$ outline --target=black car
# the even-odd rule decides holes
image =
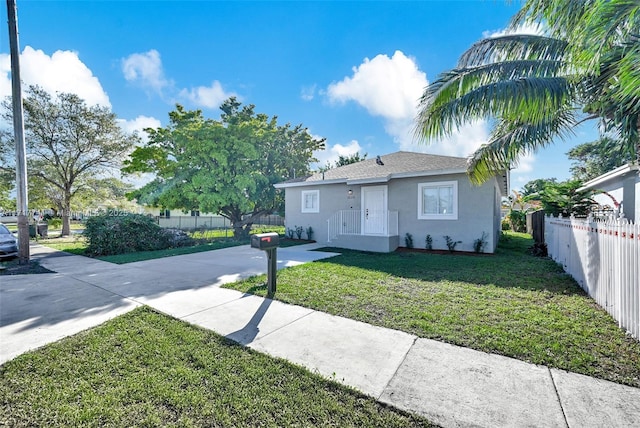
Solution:
[[[18,247],[17,240],[4,224],[0,223],[0,259],[16,257],[18,254]]]

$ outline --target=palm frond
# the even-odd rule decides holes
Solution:
[[[590,41],[590,45],[602,49],[615,45],[627,40],[632,34],[637,34],[640,28],[640,0],[598,0],[587,12],[584,17],[584,26],[590,30],[581,36]]]
[[[540,123],[548,120],[559,109],[566,105],[573,98],[574,86],[568,79],[561,77],[531,77],[509,80],[503,80],[478,87],[452,98],[440,100],[436,97],[422,100],[416,126],[415,135],[427,141],[444,137],[465,124],[481,119],[497,117],[509,118],[514,121],[532,123]]]
[[[552,37],[567,39],[573,35],[573,30],[584,24],[584,18],[588,11],[600,0],[562,0],[558,1],[540,0],[526,0],[519,12],[512,18],[510,28],[515,29],[523,25],[530,24],[540,24],[544,26]]]
[[[640,113],[640,69],[638,65],[640,61],[640,43],[628,44],[610,49],[603,55],[598,74],[583,81],[584,88],[585,102],[588,111],[598,114],[604,118],[610,120],[619,112],[623,114],[636,115]]]
[[[506,34],[506,35],[484,39],[477,42],[461,55],[456,68],[467,68],[490,63],[513,60],[525,60],[560,61],[564,59],[567,47],[567,42],[561,39],[548,37],[539,35],[521,34]]]
[[[550,144],[554,137],[566,138],[573,134],[572,130],[577,122],[577,111],[568,105],[558,110],[553,117],[546,121],[535,124],[525,123],[517,123],[511,120],[500,119],[495,125],[488,143],[480,147],[469,160],[467,172],[472,182],[479,184],[496,175],[497,173],[516,166],[520,157]]]
[[[483,86],[494,82],[531,77],[551,77],[559,75],[563,70],[563,63],[556,61],[519,60],[521,61],[508,61],[461,69],[455,69],[441,74],[438,79],[429,85],[425,90],[422,100],[423,104],[433,104],[437,99],[444,100],[450,100]]]

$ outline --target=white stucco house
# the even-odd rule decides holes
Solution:
[[[462,241],[455,247],[456,251],[473,251],[473,243],[485,233],[485,252],[494,252],[500,235],[500,201],[509,191],[509,171],[505,172],[479,186],[473,185],[466,176],[467,159],[401,151],[337,168],[321,173],[276,184],[276,188],[285,189],[285,218],[287,228],[313,227],[315,241],[335,247],[378,252],[390,252],[404,245],[407,232],[412,235],[415,248],[426,248],[426,235],[431,235],[433,249],[447,250],[445,235],[456,241]]]
[[[611,208],[617,213],[623,213],[624,217],[634,222],[640,221],[640,169],[637,164],[629,163],[597,177],[585,183],[585,185],[577,190],[586,190],[601,191],[592,198],[601,206],[607,206]]]

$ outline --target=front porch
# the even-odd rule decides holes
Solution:
[[[399,244],[398,227],[398,212],[385,210],[368,210],[340,210],[333,214],[327,221],[327,242],[332,246],[357,250],[379,252],[391,252],[398,248]]]

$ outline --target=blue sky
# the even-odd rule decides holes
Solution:
[[[351,2],[341,1],[299,2],[141,1],[49,1],[17,0],[23,83],[40,85],[49,91],[76,92],[92,104],[109,105],[127,130],[166,125],[168,114],[177,102],[190,109],[201,108],[207,117],[218,118],[220,102],[234,94],[244,103],[257,105],[255,111],[278,116],[280,123],[304,124],[312,134],[326,138],[327,150],[317,155],[321,163],[358,150],[372,157],[399,150],[420,151],[466,157],[487,138],[487,124],[479,123],[465,127],[449,139],[429,146],[412,141],[411,133],[416,103],[426,85],[442,72],[455,66],[458,56],[478,39],[502,31],[518,7],[519,2],[487,1],[425,1]],[[512,187],[517,189],[531,179],[557,177],[560,181],[569,177],[570,163],[564,154],[575,144],[594,140],[597,135],[590,125],[578,130],[574,141],[555,144],[523,159],[519,168],[512,172]],[[10,95],[10,80],[8,34],[6,27],[0,33],[0,96]],[[0,20],[6,24],[6,9],[3,5]]]

